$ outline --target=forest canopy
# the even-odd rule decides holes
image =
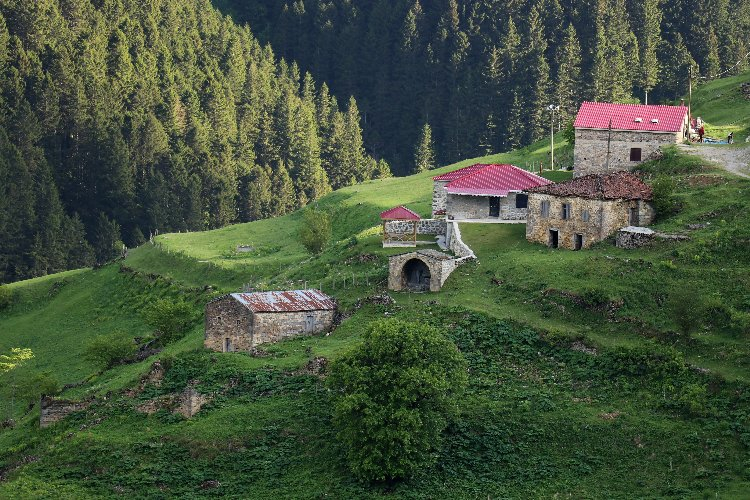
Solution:
[[[269,46],[262,46],[246,27],[239,27],[203,0],[0,0],[0,255],[0,283],[105,261],[118,253],[118,247],[140,245],[152,232],[197,230],[284,214],[323,196],[332,189],[390,173],[387,164],[373,160],[364,150],[357,102],[348,98],[341,107],[325,85],[317,85],[310,74],[302,74],[296,64],[277,58]]]

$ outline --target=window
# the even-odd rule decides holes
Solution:
[[[529,195],[520,193],[516,195],[516,208],[527,208],[528,206],[528,196]]]
[[[589,222],[590,218],[590,214],[588,210],[584,210],[581,215],[581,218],[583,222]]]
[[[571,205],[565,202],[562,206],[562,219],[566,220],[570,219],[571,213]]]
[[[239,320],[236,320],[236,326],[239,327],[241,326],[241,320],[237,319]]]
[[[638,226],[640,222],[639,219],[639,215],[638,208],[630,208],[629,211],[629,224],[632,226]]]
[[[631,148],[630,151],[630,161],[641,161],[642,157],[642,149],[640,148]]]
[[[547,200],[541,202],[541,216],[547,218],[545,217],[549,217],[550,206],[550,202]]]
[[[215,322],[218,325],[222,323],[222,319],[221,316],[217,316]]]

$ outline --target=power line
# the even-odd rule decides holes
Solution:
[[[737,61],[733,66],[722,72],[716,75],[710,76],[697,76],[696,79],[715,79],[720,77],[732,71],[738,67],[742,62],[750,57],[750,52],[749,52]]]

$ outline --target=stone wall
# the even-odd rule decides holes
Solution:
[[[39,423],[41,428],[45,428],[61,420],[71,413],[84,410],[90,406],[93,401],[75,401],[59,399],[46,396],[41,396],[40,405],[41,410]]]
[[[649,228],[641,227],[629,226],[620,229],[617,233],[616,238],[616,245],[618,248],[629,249],[636,249],[647,245],[654,241],[655,237],[655,232]]]
[[[475,259],[476,257],[473,251],[463,242],[458,222],[450,221],[447,239],[447,243],[450,250],[459,258]]]
[[[526,220],[527,208],[516,208],[516,197],[517,193],[510,193],[504,197],[499,197],[500,203],[499,217],[490,217],[489,213],[490,207],[490,197],[484,196],[475,196],[451,194],[447,194],[447,201],[446,216],[457,220],[488,219],[495,220],[499,219],[504,220]]]
[[[576,129],[575,134],[574,161],[574,176],[579,176],[594,173],[606,173],[614,171],[629,170],[646,160],[664,145],[683,142],[683,132],[671,133],[660,133],[637,131],[611,131],[609,168],[607,168],[607,146],[609,131],[605,130]],[[641,148],[641,161],[630,161],[630,148]]]
[[[423,219],[416,222],[417,224],[417,235],[446,235],[446,221],[443,219]],[[401,235],[406,234],[413,234],[413,221],[387,221],[385,224],[385,229],[387,234],[397,234]]]
[[[259,313],[254,314],[252,345],[255,346],[264,343],[272,343],[288,338],[318,333],[326,331],[332,327],[336,310],[324,311],[281,312]],[[311,331],[307,329],[307,317],[313,317],[313,326]]]
[[[325,331],[332,327],[335,310],[327,311],[253,313],[229,295],[208,303],[206,307],[204,347],[219,352],[227,352],[227,339],[229,339],[229,351],[248,352],[254,347],[262,343],[275,342],[285,338]],[[313,317],[313,326],[311,331],[307,330],[307,316]]]
[[[606,238],[622,227],[630,225],[630,208],[637,208],[639,212],[639,224],[647,225],[653,221],[654,213],[651,203],[635,200],[593,200],[575,197],[561,197],[544,194],[532,193],[529,197],[529,214],[527,219],[526,232],[527,240],[551,246],[550,231],[558,231],[558,248],[575,249],[575,235],[583,235],[582,249]],[[562,207],[565,202],[571,205],[571,213],[568,219],[562,219]],[[550,201],[549,216],[542,217],[541,206],[543,201]],[[584,212],[588,212],[588,221],[584,220]]]
[[[253,348],[252,337],[252,313],[245,307],[234,299],[230,294],[210,302],[205,307],[205,333],[204,346],[214,351],[221,352],[231,351],[246,352]],[[226,344],[229,338],[229,345]]]
[[[433,250],[420,250],[413,252],[391,256],[389,259],[389,275],[388,286],[390,290],[399,291],[407,289],[404,273],[404,268],[408,262],[415,259],[424,263],[428,268],[430,272],[430,291],[435,292],[439,291],[452,271],[457,267],[456,259],[447,254]]]
[[[433,218],[440,215],[445,216],[446,206],[447,192],[445,188],[449,181],[433,181],[432,215]]]

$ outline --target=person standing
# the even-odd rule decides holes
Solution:
[[[733,136],[733,132],[730,132],[728,136],[727,144],[732,144],[734,143]]]

